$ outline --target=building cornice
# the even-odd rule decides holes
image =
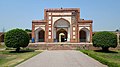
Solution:
[[[60,11],[58,12],[65,11],[75,11],[80,12],[80,8],[48,8],[43,10],[45,10],[46,11],[51,12]]]
[[[77,22],[82,23],[93,23],[93,20],[80,20]]]
[[[32,20],[32,23],[46,23],[48,21],[44,20]]]

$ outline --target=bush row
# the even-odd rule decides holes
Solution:
[[[120,67],[120,65],[117,64],[117,63],[110,61],[109,61],[106,59],[97,55],[93,54],[91,51],[87,50],[79,50],[82,52],[93,58],[106,65],[110,67]]]

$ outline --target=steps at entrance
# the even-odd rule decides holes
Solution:
[[[92,45],[91,43],[69,43],[63,42],[65,43],[29,43],[28,49],[29,48],[37,49],[44,50],[69,50],[82,49],[91,49]]]
[[[56,45],[48,49],[51,50],[73,50],[73,48],[71,46],[67,45]]]

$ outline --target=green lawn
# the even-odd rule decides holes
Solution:
[[[110,67],[120,67],[120,51],[113,51],[105,52],[99,51],[85,50],[79,50],[82,52],[90,56],[104,64],[108,65]]]
[[[4,51],[0,51],[0,67],[13,67],[18,64],[36,55],[40,53],[41,52],[43,51],[41,51],[27,52],[25,52],[17,53],[13,51],[9,51],[5,50]]]
[[[5,48],[5,45],[1,45],[0,43],[0,49]]]

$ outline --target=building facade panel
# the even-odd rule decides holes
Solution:
[[[41,40],[45,42],[65,42],[78,43],[85,42],[92,43],[92,22],[93,22],[92,20],[88,20],[80,19],[80,9],[78,8],[57,8],[59,9],[53,8],[55,9],[45,9],[44,12],[44,20],[36,20],[32,21],[32,39],[36,41],[34,42],[41,42]],[[45,36],[43,38],[43,40],[41,36]]]

